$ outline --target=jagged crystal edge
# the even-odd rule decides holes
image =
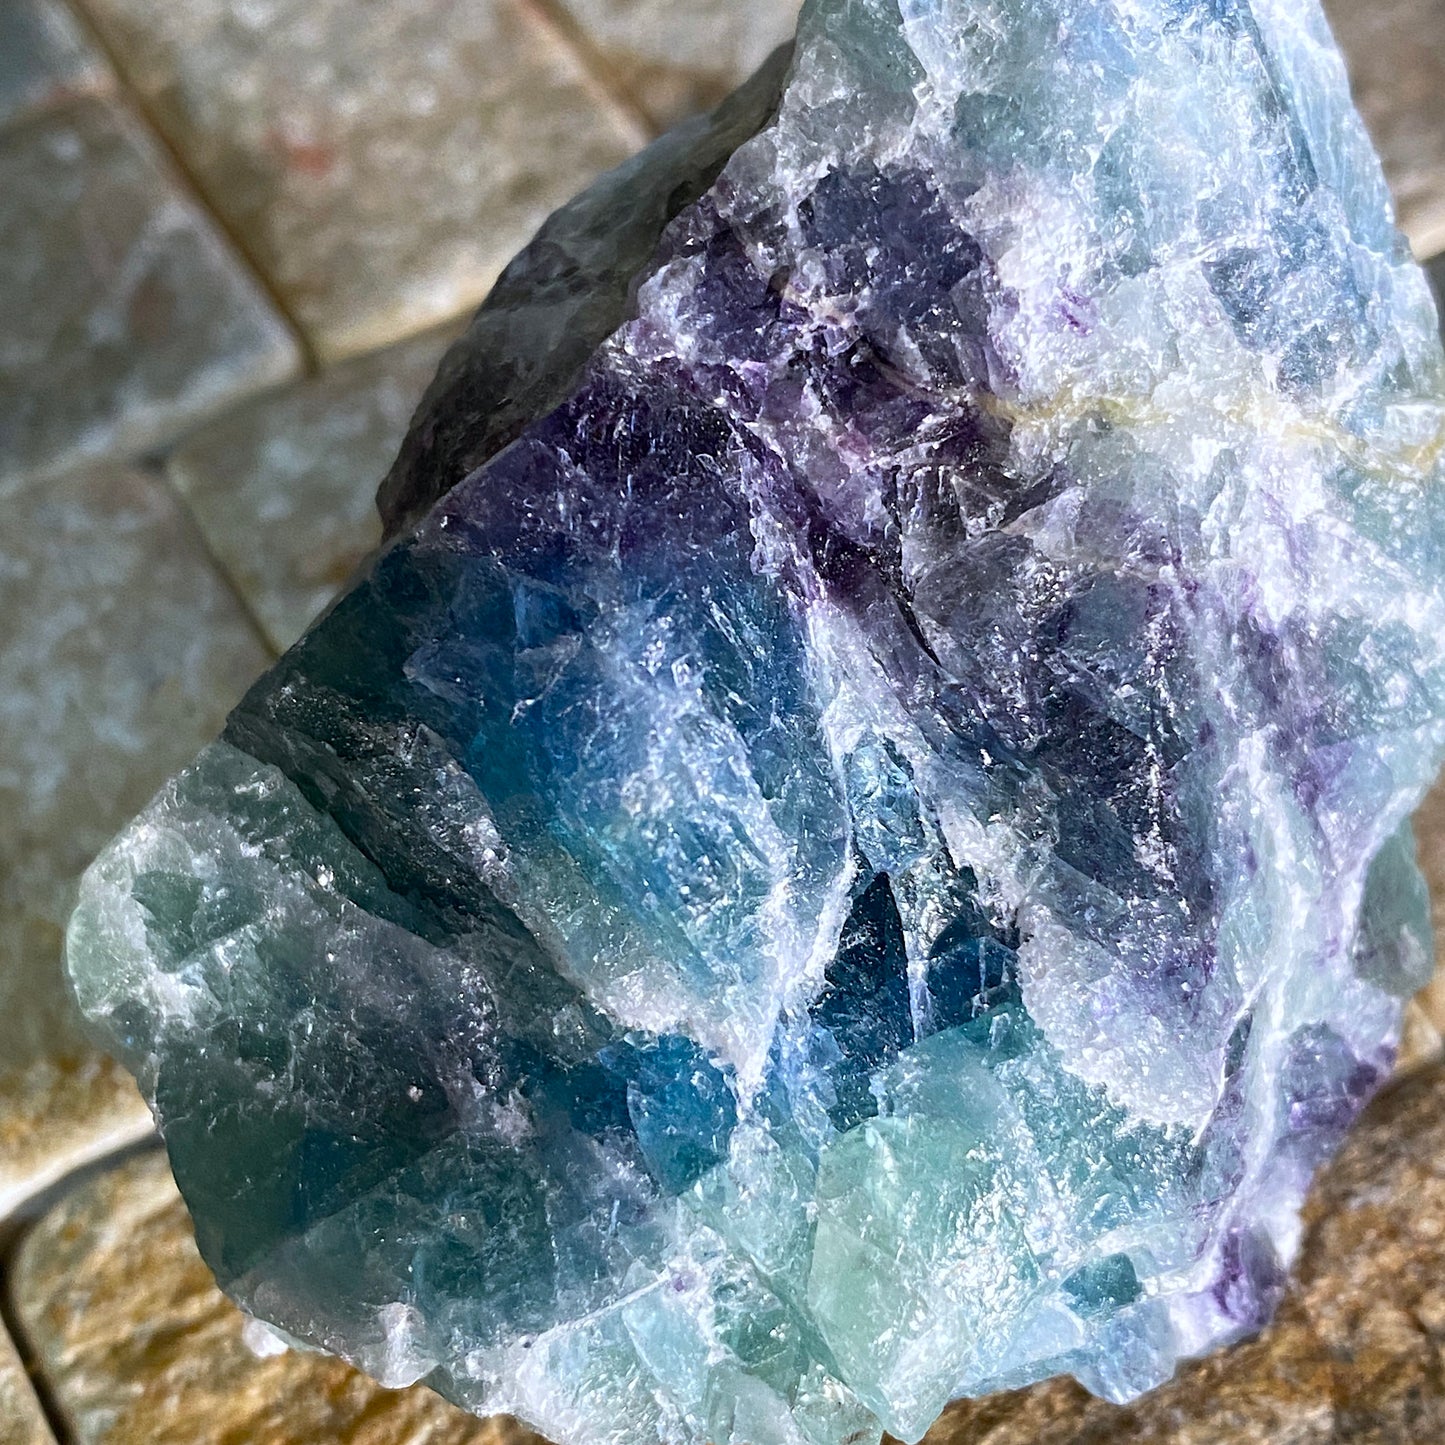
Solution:
[[[812,0],[780,96],[775,72],[731,115],[613,179],[561,217],[472,335],[474,349],[542,318],[595,355],[455,356],[391,482],[394,519],[436,503],[247,697],[218,741],[93,865],[70,931],[69,962],[82,1006],[150,1092],[208,1263],[255,1316],[353,1359],[389,1384],[423,1378],[474,1411],[512,1410],[558,1441],[838,1444],[888,1431],[916,1440],[947,1400],[1065,1372],[1117,1400],[1164,1380],[1179,1359],[1258,1328],[1280,1295],[1307,1183],[1391,1065],[1401,1002],[1429,974],[1429,916],[1406,819],[1445,753],[1445,546],[1440,349],[1428,290],[1392,227],[1386,194],[1318,9],[1282,0]],[[634,187],[643,199],[611,243],[600,226]]]

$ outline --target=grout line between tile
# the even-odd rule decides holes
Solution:
[[[76,1164],[65,1172],[24,1197],[0,1222],[0,1282],[1,1286],[15,1250],[30,1227],[60,1199],[85,1180],[118,1166],[131,1158],[161,1148],[160,1135],[153,1129],[142,1136],[118,1143],[114,1147]],[[0,1299],[5,1290],[0,1287]]]
[[[661,130],[649,117],[635,94],[601,52],[586,31],[558,0],[515,0],[518,8],[528,15],[574,58],[596,90],[621,112],[638,134],[639,144],[645,144],[661,134]]]
[[[121,54],[110,44],[101,26],[92,19],[82,0],[63,0],[81,29],[102,56],[116,82],[111,88],[114,99],[139,119],[152,142],[165,157],[175,179],[233,253],[234,259],[247,273],[289,331],[297,347],[305,373],[310,376],[321,369],[318,353],[299,321],[246,240],[212,204],[208,192],[156,116],[142,91],[132,83]]]
[[[224,585],[234,600],[268,660],[267,667],[279,658],[284,650],[276,645],[261,618],[237,580],[215,551],[193,508],[190,499],[174,480],[168,454],[134,462],[136,466],[150,474],[163,486],[178,508],[185,527],[204,560]]]
[[[48,1380],[39,1368],[33,1349],[22,1328],[9,1291],[8,1280],[0,1274],[0,1326],[9,1336],[20,1358],[21,1364],[43,1421],[57,1445],[69,1445],[74,1438],[63,1411],[55,1397]]]
[[[10,1265],[29,1228],[63,1197],[86,1180],[161,1147],[159,1135],[153,1134],[131,1142],[78,1166],[24,1201],[19,1210],[0,1222],[0,1327],[13,1341],[46,1424],[59,1445],[69,1445],[74,1438],[64,1413],[44,1372],[36,1350],[25,1329],[12,1292]]]

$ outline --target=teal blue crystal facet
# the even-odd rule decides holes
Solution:
[[[148,1090],[210,1267],[250,1312],[395,1384],[423,1380],[476,1413],[514,1412],[562,1445],[830,1445],[923,1433],[947,1402],[1063,1373],[1118,1401],[1166,1380],[1178,1361],[1260,1328],[1284,1290],[1308,1183],[1392,1065],[1403,1001],[1430,973],[1428,912],[1407,819],[1445,755],[1445,371],[1429,290],[1393,228],[1384,187],[1314,0],[809,0],[796,41],[718,112],[673,132],[560,211],[514,263],[444,364],[380,497],[389,543],[234,712],[225,731],[91,867],[69,934],[69,968],[87,1016]]]

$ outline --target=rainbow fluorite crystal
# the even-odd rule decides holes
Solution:
[[[149,1090],[207,1261],[249,1311],[396,1384],[422,1379],[475,1412],[512,1411],[563,1445],[825,1445],[923,1433],[947,1401],[1066,1372],[1116,1400],[1150,1389],[1187,1357],[1260,1327],[1283,1290],[1309,1179],[1391,1067],[1403,1000],[1430,972],[1431,942],[1408,818],[1445,753],[1445,370],[1428,288],[1393,227],[1386,193],[1315,0],[809,0],[796,43],[721,111],[668,137],[561,211],[513,266],[443,368],[382,498],[394,535],[347,593],[245,698],[222,735],[92,866],[70,934],[70,971],[93,1026]]]

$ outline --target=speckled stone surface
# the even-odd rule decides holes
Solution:
[[[69,1171],[144,1137],[151,1129],[151,1118],[129,1075],[116,1062],[86,1046],[68,1019],[56,1019],[57,987],[50,975],[52,965],[37,963],[7,981],[4,1001],[26,1029],[39,1025],[48,1033],[47,1048],[22,1062],[0,1058],[0,1207],[7,1212]],[[26,989],[34,990],[18,1007],[10,995]],[[0,1040],[0,1051],[9,1052],[12,1040]]]
[[[51,481],[39,480],[4,496],[0,549],[0,813],[7,823],[0,831],[0,1216],[16,1201],[75,1164],[148,1131],[150,1119],[128,1077],[86,1045],[75,1024],[60,972],[61,937],[76,878],[105,838],[215,726],[267,657],[233,596],[217,576],[167,488],[149,476],[109,465]]]
[[[293,1352],[258,1354],[243,1336],[245,1317],[220,1294],[195,1250],[189,1221],[161,1155],[151,1153],[82,1185],[41,1221],[19,1249],[12,1281],[18,1312],[75,1445],[438,1445],[539,1445],[535,1438],[506,1420],[481,1422],[449,1406],[429,1390],[387,1391],[334,1358]],[[264,1352],[268,1341],[251,1335]]]
[[[293,643],[382,536],[374,495],[402,440],[408,422],[451,334],[433,332],[343,365],[242,407],[189,437],[169,460],[170,474],[189,505],[211,549],[246,600],[278,652]]]
[[[54,1438],[47,1425],[14,1344],[0,1327],[0,1445],[54,1445]]]
[[[369,349],[449,318],[479,301],[499,271],[545,216],[585,181],[632,150],[642,137],[545,27],[508,0],[357,5],[351,0],[256,0],[242,7],[225,0],[87,0],[87,9],[213,205],[238,234],[326,360]]]
[[[1445,1070],[1434,1068],[1405,1079],[1376,1101],[1331,1167],[1321,1175],[1306,1210],[1307,1235],[1292,1284],[1274,1323],[1257,1339],[1183,1370],[1176,1379],[1127,1408],[1109,1405],[1062,1381],[951,1408],[927,1436],[928,1445],[1438,1445],[1445,1433]]]
[[[178,183],[156,147],[126,112],[106,98],[90,97],[40,112],[0,133],[0,394],[6,399],[0,426],[0,486],[18,474],[60,470],[92,454],[134,455],[165,442],[187,426],[294,372],[299,358],[290,334],[234,253]]]
[[[32,108],[52,104],[65,97],[106,85],[110,79],[109,70],[93,45],[83,35],[70,12],[54,0],[6,0],[0,7],[0,126]]]
[[[1396,200],[1400,221],[1419,257],[1427,258],[1445,249],[1445,0],[1326,0],[1325,7],[1348,61],[1354,96],[1383,160]]]
[[[693,113],[712,106],[756,69],[773,49],[791,37],[798,10],[797,0],[557,0],[558,4],[637,101],[653,125],[661,129]]]

